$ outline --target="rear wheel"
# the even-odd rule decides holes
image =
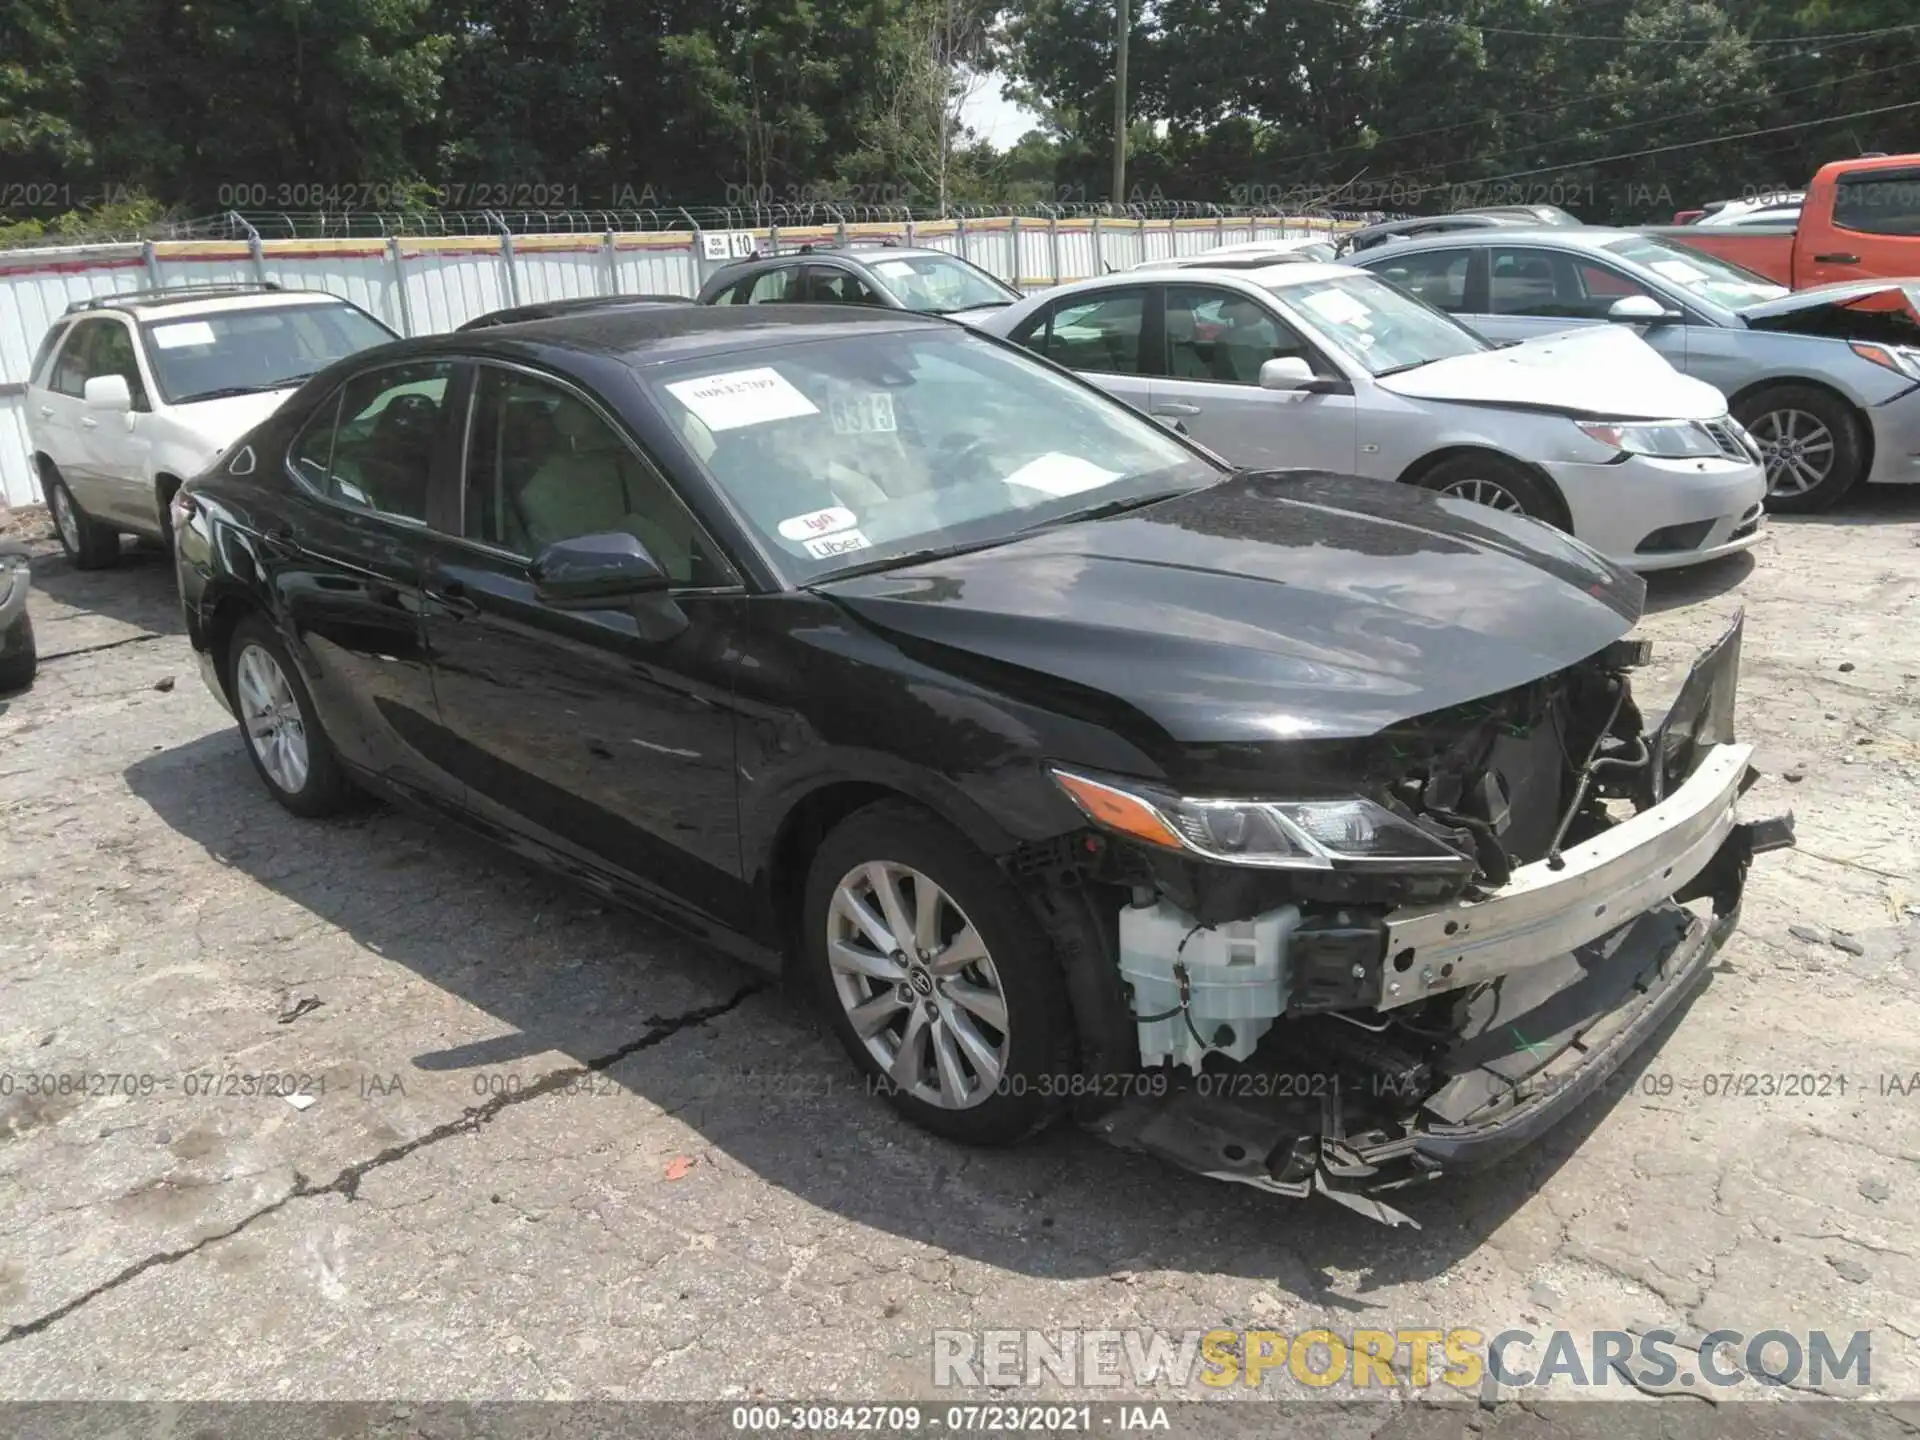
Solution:
[[[0,694],[24,689],[32,683],[37,671],[37,649],[30,615],[23,611],[0,637]]]
[[[1565,531],[1572,528],[1560,498],[1544,480],[1518,464],[1492,453],[1469,453],[1447,459],[1421,475],[1416,482],[1423,488],[1509,513],[1525,515]]]
[[[119,536],[116,531],[89,518],[73,498],[65,482],[56,474],[46,474],[44,487],[54,528],[63,548],[75,566],[80,569],[106,568],[118,563],[120,556]]]
[[[1768,486],[1767,509],[1780,513],[1813,513],[1833,506],[1862,477],[1864,453],[1859,417],[1842,399],[1813,386],[1783,385],[1767,388],[1741,399],[1734,412],[1759,445],[1765,462]]]
[[[831,1023],[854,1060],[909,1120],[948,1138],[976,1144],[1009,1144],[1046,1125],[1061,1109],[1074,1073],[1073,1034],[1063,975],[1038,919],[1000,870],[968,840],[925,811],[903,802],[883,802],[852,815],[826,838],[810,868],[803,919],[802,960],[825,1000]]]
[[[351,797],[350,784],[321,725],[306,686],[279,636],[262,616],[251,615],[236,626],[228,646],[227,683],[255,769],[273,795],[286,809],[308,818],[337,813]]]

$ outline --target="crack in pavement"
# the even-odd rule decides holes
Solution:
[[[44,664],[57,660],[98,653],[134,644],[169,638],[160,632],[146,632],[121,639],[73,649],[39,654],[39,663]]]
[[[494,1096],[481,1105],[469,1107],[457,1118],[342,1169],[330,1181],[317,1185],[295,1169],[293,1187],[287,1194],[249,1214],[226,1229],[180,1248],[152,1253],[39,1318],[10,1326],[0,1336],[0,1347],[40,1333],[104,1295],[127,1284],[154,1268],[171,1265],[232,1237],[296,1201],[337,1194],[351,1203],[357,1200],[360,1183],[370,1173],[406,1159],[414,1153],[452,1137],[477,1131],[506,1109],[577,1083],[582,1077],[607,1070],[635,1054],[658,1045],[684,1029],[719,1018],[770,987],[766,981],[741,986],[729,999],[669,1017],[650,1016],[645,1034],[604,1055],[550,1073],[526,1087]]]

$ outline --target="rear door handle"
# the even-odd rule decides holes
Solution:
[[[98,422],[95,418],[88,416],[81,419],[80,423],[83,428],[90,429],[94,429],[98,427]]]
[[[1182,402],[1166,402],[1153,407],[1152,414],[1164,416],[1197,416],[1202,412],[1199,406]]]
[[[1819,254],[1813,257],[1816,263],[1841,264],[1859,264],[1860,260],[1858,255],[1842,253]]]
[[[40,407],[40,412],[43,418],[52,418],[55,413],[53,407],[44,405]]]

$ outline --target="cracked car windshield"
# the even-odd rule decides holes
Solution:
[[[963,262],[939,256],[916,256],[882,259],[870,265],[904,307],[925,313],[946,314],[975,308],[1006,306],[1021,297],[988,275]]]
[[[667,368],[648,376],[652,391],[693,454],[791,578],[804,582],[922,550],[990,544],[1093,508],[1117,507],[1210,483],[1222,472],[1148,421],[1038,364],[960,331],[933,328],[817,341]]]
[[[1487,350],[1487,343],[1445,315],[1370,275],[1357,273],[1340,279],[1268,287],[1277,300],[1312,330],[1377,376],[1411,369],[1429,362]]]
[[[336,303],[232,310],[146,324],[148,350],[162,394],[170,404],[289,387],[337,360],[396,338],[366,315],[349,305]]]

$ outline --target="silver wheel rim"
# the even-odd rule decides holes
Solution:
[[[1759,445],[1765,465],[1769,495],[1798,496],[1815,489],[1829,477],[1836,459],[1833,433],[1818,418],[1805,411],[1790,408],[1772,411],[1758,417],[1749,430]]]
[[[835,888],[828,914],[827,955],[836,994],[866,1051],[897,1086],[926,1103],[952,1110],[970,1109],[991,1097],[1006,1071],[1009,1038],[1006,1000],[992,960],[978,932],[957,905],[932,879],[907,866],[876,860],[851,869]]]
[[[1525,507],[1513,493],[1495,481],[1475,477],[1454,482],[1444,487],[1440,493],[1460,498],[1498,510],[1525,515]]]
[[[259,645],[245,645],[234,668],[242,721],[251,746],[262,767],[276,787],[289,794],[296,794],[304,787],[309,769],[308,745],[298,704],[287,678],[274,656]]]
[[[49,503],[60,539],[70,553],[77,553],[80,547],[80,538],[77,521],[63,485],[49,486]]]

